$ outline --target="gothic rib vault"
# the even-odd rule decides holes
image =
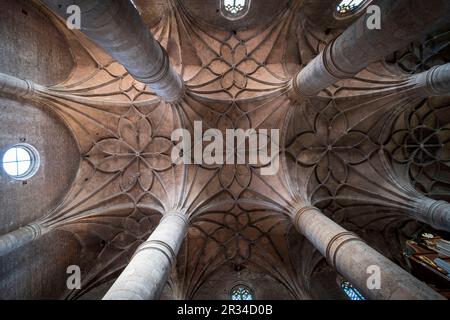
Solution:
[[[401,253],[403,241],[425,224],[450,232],[450,182],[450,105],[448,79],[449,45],[448,24],[437,25],[430,40],[417,39],[406,47],[390,52],[346,78],[326,86],[310,97],[302,96],[302,71],[328,52],[337,39],[359,17],[343,22],[317,25],[313,15],[327,7],[333,8],[333,1],[322,1],[320,5],[301,0],[264,2],[273,12],[266,20],[249,17],[250,25],[225,26],[200,18],[199,1],[168,1],[134,0],[145,25],[162,47],[161,57],[168,57],[157,72],[161,77],[134,76],[104,48],[81,32],[68,30],[63,20],[41,2],[33,0],[34,5],[44,12],[64,36],[73,53],[74,67],[68,79],[56,85],[45,86],[5,75],[1,76],[0,91],[30,100],[56,113],[72,132],[80,153],[80,166],[69,192],[58,206],[27,226],[0,237],[0,254],[5,255],[48,233],[61,230],[75,234],[81,246],[102,243],[88,269],[83,272],[82,290],[67,292],[65,298],[81,298],[94,289],[113,282],[122,272],[163,219],[167,222],[177,213],[186,218],[186,236],[170,259],[173,269],[163,292],[165,298],[194,299],[215,274],[222,272],[254,272],[264,274],[285,291],[285,296],[294,299],[311,299],[320,296],[314,289],[314,281],[323,271],[343,273],[345,263],[337,252],[339,241],[349,241],[358,235],[363,241],[352,241],[352,249],[367,252],[367,244],[406,269]],[[281,133],[280,170],[276,176],[260,175],[261,165],[174,165],[170,157],[172,148],[171,133],[178,128],[185,128],[192,132],[194,121],[202,121],[205,129],[279,129]],[[324,220],[323,228],[342,226],[323,252],[301,220],[321,213],[332,220]],[[441,298],[393,267],[392,272],[407,283],[405,291],[381,293],[370,298],[410,297],[415,298]],[[168,69],[173,71],[162,86],[158,85]],[[261,1],[252,0],[252,7],[263,6]],[[179,76],[184,84],[171,86]],[[163,289],[164,282],[155,289],[158,296]],[[360,286],[360,276],[354,276],[355,286]],[[376,261],[391,268],[387,262],[377,257]]]

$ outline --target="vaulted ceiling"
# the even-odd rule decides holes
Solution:
[[[134,0],[135,4],[148,27],[170,56],[171,64],[182,77],[186,85],[184,98],[178,103],[165,103],[131,77],[124,68],[77,31],[69,31],[59,19],[37,1],[33,1],[51,20],[70,46],[74,66],[67,80],[52,86],[37,86],[37,103],[57,114],[73,134],[80,154],[79,169],[68,193],[60,204],[37,220],[45,232],[64,230],[73,234],[83,249],[91,252],[90,268],[83,273],[83,290],[65,293],[67,298],[80,298],[101,285],[111,283],[125,266],[136,248],[155,228],[162,212],[180,210],[189,215],[192,224],[165,292],[167,298],[194,298],[202,296],[202,290],[216,274],[236,274],[237,278],[248,271],[266,275],[286,298],[305,299],[317,297],[312,280],[317,272],[331,272],[322,256],[301,236],[292,229],[288,214],[299,200],[317,206],[335,221],[358,234],[389,257],[402,264],[402,240],[421,227],[407,216],[409,194],[421,193],[435,199],[449,200],[450,175],[448,169],[450,158],[450,98],[413,98],[397,92],[409,75],[450,60],[448,33],[437,34],[432,41],[417,43],[368,67],[352,79],[341,81],[311,99],[301,100],[292,95],[291,79],[354,19],[336,22],[332,17],[334,1],[270,0],[252,0],[252,6],[245,20],[229,21],[219,14],[217,1],[191,0]],[[194,121],[203,121],[203,129],[279,129],[281,133],[280,170],[276,176],[261,175],[261,165],[173,165],[170,157],[173,146],[171,135],[176,128],[186,128],[192,132]]]

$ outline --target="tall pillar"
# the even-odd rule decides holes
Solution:
[[[414,219],[430,225],[431,226],[436,229],[445,231],[450,232],[450,203],[443,201],[439,201],[424,197],[417,200],[414,202],[416,203],[415,210],[409,212],[409,215]]]
[[[46,232],[38,223],[33,223],[9,233],[4,235],[0,236],[0,257],[5,255],[23,246],[24,245],[37,239]]]
[[[35,94],[35,87],[36,85],[32,82],[28,80],[23,80],[0,72],[0,95],[6,94],[18,97],[29,97]]]
[[[147,241],[139,247],[128,265],[104,297],[103,300],[153,300],[159,298],[169,275],[176,260],[177,254],[185,237],[188,226],[188,217],[184,214],[176,212],[164,215],[159,224]]]
[[[450,19],[450,0],[416,0],[412,2],[408,0],[382,0],[377,2],[381,10],[381,29],[368,29],[367,24],[367,14],[361,17],[343,33],[331,43],[297,75],[293,82],[295,91],[302,96],[314,96],[324,89],[342,79],[351,78],[370,64],[397,50],[405,47],[412,42],[447,24]]]
[[[164,100],[171,102],[176,101],[183,95],[183,84],[181,78],[170,65],[168,55],[166,51],[153,36],[142,20],[136,8],[130,0],[44,0],[44,2],[65,20],[69,17],[67,10],[69,6],[76,5],[81,8],[81,31],[125,67],[134,78],[148,85],[150,89]]]
[[[304,207],[299,210],[294,218],[294,224],[298,231],[304,235],[323,256],[325,256],[329,264],[348,280],[368,298],[373,299],[445,299],[426,285],[369,246],[360,238],[355,234],[346,230],[327,217],[314,207]],[[367,285],[367,281],[370,275],[367,271],[370,266],[378,266],[381,273],[381,285],[380,289],[369,289]]]
[[[417,89],[420,95],[425,96],[438,96],[443,95],[450,94],[450,63],[448,63],[443,65],[434,67],[427,71],[418,74],[411,77],[410,81]]]

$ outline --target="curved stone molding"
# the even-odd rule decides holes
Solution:
[[[309,206],[301,213],[300,218],[295,218],[298,229],[330,263],[339,273],[347,279],[359,290],[364,293],[367,298],[376,299],[443,299],[443,297],[402,269],[394,263],[373,249],[353,233],[346,230],[324,215],[318,209],[314,210]],[[381,285],[379,289],[372,289],[368,288],[367,283],[370,273],[367,272],[372,265],[378,267],[381,273]]]
[[[149,300],[158,299],[170,273],[177,254],[185,237],[188,225],[188,220],[185,214],[176,212],[170,212],[163,217],[158,226],[147,241],[139,247],[131,261],[105,296],[103,300]]]
[[[300,208],[297,212],[294,219],[294,226],[298,232],[301,232],[300,228],[299,230],[300,220],[301,218],[304,213],[310,210],[312,211],[316,211],[317,209],[316,207],[312,206],[307,206]]]
[[[331,267],[336,268],[336,259],[339,249],[349,242],[354,241],[363,241],[362,239],[358,237],[355,233],[346,231],[337,234],[334,236],[332,238],[327,245],[325,257]]]
[[[47,230],[40,225],[36,223],[32,223],[14,231],[6,234],[0,237],[0,257],[5,255],[23,246],[28,243],[33,241],[41,237]]]
[[[170,264],[173,264],[176,258],[176,255],[172,248],[169,245],[162,241],[156,240],[149,240],[144,243],[138,248],[133,256],[133,258],[137,255],[146,250],[157,250],[164,254],[165,258],[166,257]]]

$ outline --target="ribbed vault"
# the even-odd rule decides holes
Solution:
[[[61,229],[75,235],[82,247],[96,253],[89,270],[84,270],[82,291],[65,292],[65,298],[81,298],[95,288],[112,283],[126,266],[138,246],[147,239],[166,212],[181,212],[188,215],[190,226],[164,293],[165,298],[193,299],[214,274],[227,268],[237,274],[245,270],[264,274],[285,289],[284,296],[294,299],[319,298],[312,279],[334,272],[317,250],[292,227],[291,218],[302,205],[311,205],[320,209],[335,222],[356,233],[368,243],[399,264],[405,266],[401,253],[404,240],[423,226],[413,216],[425,199],[449,201],[450,183],[450,99],[443,97],[427,97],[415,94],[418,87],[414,75],[450,61],[448,32],[437,32],[432,41],[418,42],[369,66],[350,79],[342,80],[308,99],[299,98],[293,92],[292,79],[356,18],[337,23],[314,17],[321,9],[310,1],[252,1],[253,9],[245,21],[231,22],[214,18],[216,3],[205,5],[204,1],[165,1],[135,0],[135,4],[150,31],[167,51],[171,65],[185,83],[183,98],[175,102],[165,102],[132,77],[126,69],[80,32],[67,30],[63,21],[37,1],[32,1],[42,9],[65,36],[72,52],[75,65],[69,78],[54,86],[33,85],[32,99],[59,115],[72,132],[78,145],[81,161],[77,176],[63,202],[51,212],[43,212],[40,219],[32,223],[39,227],[39,235]],[[260,174],[264,164],[208,165],[173,164],[170,157],[174,145],[170,136],[176,128],[186,128],[193,134],[195,121],[203,121],[203,129],[277,129],[281,132],[279,174],[268,176]],[[333,7],[334,1],[322,1],[324,7]]]

